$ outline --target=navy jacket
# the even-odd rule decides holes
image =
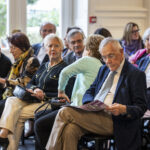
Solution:
[[[139,63],[139,66],[138,66],[140,70],[145,71],[147,67],[150,62],[150,56],[145,56],[147,57],[142,58]]]
[[[9,58],[2,53],[1,52],[0,59],[0,77],[4,78],[7,77],[9,70],[10,72],[11,66],[11,62]]]
[[[0,59],[0,77],[5,78],[6,78],[11,68],[11,62],[9,58],[2,53],[1,52]],[[5,89],[4,89],[2,84],[0,84],[0,101],[2,99],[2,95]]]
[[[140,132],[141,134],[140,125],[141,121],[140,119],[143,115],[145,112],[147,108],[146,97],[146,80],[144,72],[141,71],[135,67],[126,60],[125,59],[125,63],[121,72],[120,76],[115,93],[113,101],[113,103],[119,103],[127,106],[127,114],[125,115],[113,116],[112,114],[114,133],[115,140],[116,142],[117,150],[140,150],[141,146],[141,137]],[[92,101],[96,95],[99,91],[105,80],[110,70],[109,69],[106,65],[105,65],[100,68],[98,75],[94,82],[86,92],[84,96],[83,97],[83,104]]]
[[[145,72],[145,71],[148,66],[150,62],[150,56],[147,56],[141,59],[138,67],[139,67],[139,69]],[[147,97],[148,105],[148,109],[150,109],[150,87],[148,88],[147,89]]]
[[[69,52],[64,58],[63,57],[64,62],[68,63],[66,64],[69,65],[76,61],[76,57],[74,51]]]

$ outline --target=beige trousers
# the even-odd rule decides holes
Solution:
[[[0,128],[5,128],[9,130],[10,132],[9,137],[8,135],[9,140],[10,144],[9,142],[8,150],[17,150],[18,148],[19,141],[23,130],[25,121],[29,119],[30,118],[34,118],[34,111],[42,104],[40,103],[34,103],[30,104],[23,101],[15,97],[9,97],[6,101],[4,110],[2,116],[0,120]],[[46,105],[45,107],[43,107],[39,110],[45,109]]]
[[[102,111],[98,112],[89,112],[82,110],[81,111],[73,108],[65,107],[61,109],[60,109],[58,114],[57,114],[53,128],[49,139],[46,148],[46,150],[77,150],[77,147],[78,141],[82,135],[86,133],[91,132],[104,135],[109,135],[113,134],[113,124],[112,120],[111,115],[107,114],[107,113]]]

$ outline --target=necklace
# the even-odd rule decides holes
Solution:
[[[49,71],[51,68],[52,67],[48,64],[47,72],[49,72]]]

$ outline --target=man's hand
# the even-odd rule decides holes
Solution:
[[[123,114],[121,115],[126,114],[126,105],[118,104],[119,103],[115,103],[110,106],[106,107],[106,111],[110,112],[111,113],[116,116],[120,115]]]
[[[65,93],[64,91],[58,91],[58,97],[63,97],[64,98],[63,100],[62,98],[62,102],[64,99],[68,101],[70,104],[70,99],[68,97]],[[61,101],[61,99],[59,100]]]

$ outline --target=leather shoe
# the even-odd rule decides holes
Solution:
[[[1,138],[0,136],[0,146],[1,150],[7,150],[7,149],[9,142],[8,138]]]
[[[34,132],[32,131],[27,131],[29,132],[25,133],[24,137],[27,139],[28,137],[29,139],[29,137],[34,135]]]

